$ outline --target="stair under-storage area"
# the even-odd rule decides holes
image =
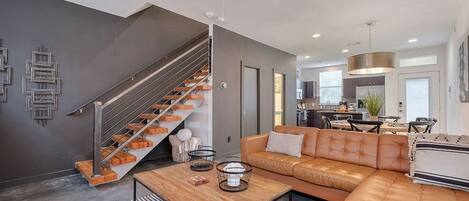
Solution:
[[[103,101],[97,99],[93,101],[94,107],[94,128],[93,159],[75,162],[75,167],[88,182],[92,186],[108,183],[119,180],[124,176],[194,112],[200,107],[204,100],[203,92],[212,89],[208,82],[210,77],[209,52],[209,37],[205,35],[197,38],[171,58],[163,62],[158,63],[159,67],[154,71],[146,71],[147,75],[143,76],[128,86],[121,87],[117,95],[109,96]],[[82,112],[83,108],[75,111]]]

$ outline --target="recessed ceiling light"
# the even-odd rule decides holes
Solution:
[[[318,38],[322,35],[318,33],[314,34],[311,36],[314,38]]]
[[[409,43],[413,43],[418,42],[418,39],[416,38],[412,38],[414,39],[409,39],[408,41]]]
[[[214,17],[214,12],[210,11],[206,11],[205,14],[205,15],[207,18],[211,18]]]
[[[351,50],[347,49],[344,49],[343,48],[342,53],[347,53]]]
[[[308,55],[303,57],[305,58],[306,59],[312,58]]]

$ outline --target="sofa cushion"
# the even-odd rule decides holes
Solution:
[[[440,187],[412,183],[411,179],[410,179],[402,173],[393,171],[383,170],[378,170],[363,182],[347,197],[346,201],[403,201],[401,200],[410,201],[469,201],[469,192],[458,191]]]
[[[272,131],[269,135],[267,146],[265,151],[285,154],[288,155],[297,157],[301,157],[301,152],[303,141],[304,135],[296,135],[281,133],[279,133]]]
[[[409,148],[408,143],[408,137],[404,135],[397,135],[385,134],[379,136],[378,155],[378,169],[398,171],[401,172],[408,173],[410,164],[409,162],[408,151]]]
[[[302,151],[302,154],[305,154],[310,156],[315,157],[317,140],[318,136],[319,130],[318,128],[307,127],[289,126],[276,126],[274,129],[275,132],[283,133],[292,134],[304,135]]]
[[[256,152],[258,153],[253,153],[247,156],[248,163],[255,167],[271,171],[280,174],[289,176],[293,176],[293,167],[299,163],[308,161],[313,159],[312,157],[304,155],[301,156],[301,158],[286,155],[277,153],[269,152]]]
[[[306,162],[303,162],[297,165],[293,169],[293,176],[299,179],[316,184],[334,188],[343,190],[348,192],[352,192],[359,184],[369,176],[373,174],[376,170],[373,168],[336,161],[321,158],[317,158]]]
[[[345,131],[337,130],[321,129],[318,138],[317,148],[316,153],[316,157],[329,159],[361,165],[368,166],[373,168],[377,168],[378,139],[378,135],[359,132]]]

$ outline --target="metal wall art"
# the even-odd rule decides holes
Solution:
[[[0,88],[0,102],[6,102],[7,100],[7,90],[6,85],[11,85],[12,69],[8,64],[8,49],[4,47],[2,47],[2,39],[0,39]]]
[[[26,97],[26,110],[32,112],[32,119],[38,121],[38,123],[44,126],[47,122],[47,120],[52,120],[52,112],[58,110],[58,100],[57,96],[61,94],[61,80],[58,76],[58,65],[54,60],[52,54],[44,46],[40,46],[36,51],[32,51],[31,60],[26,60],[26,70],[25,75],[22,80],[22,90]]]
[[[460,100],[460,102],[465,103],[469,103],[469,61],[468,63],[469,58],[468,56],[469,48],[468,43],[469,39],[469,35],[462,43],[459,48],[459,81],[460,96],[459,94]]]

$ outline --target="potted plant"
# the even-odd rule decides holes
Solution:
[[[383,105],[383,98],[375,94],[368,94],[363,101],[368,112],[369,112],[370,118],[373,121],[378,121],[378,115]]]

